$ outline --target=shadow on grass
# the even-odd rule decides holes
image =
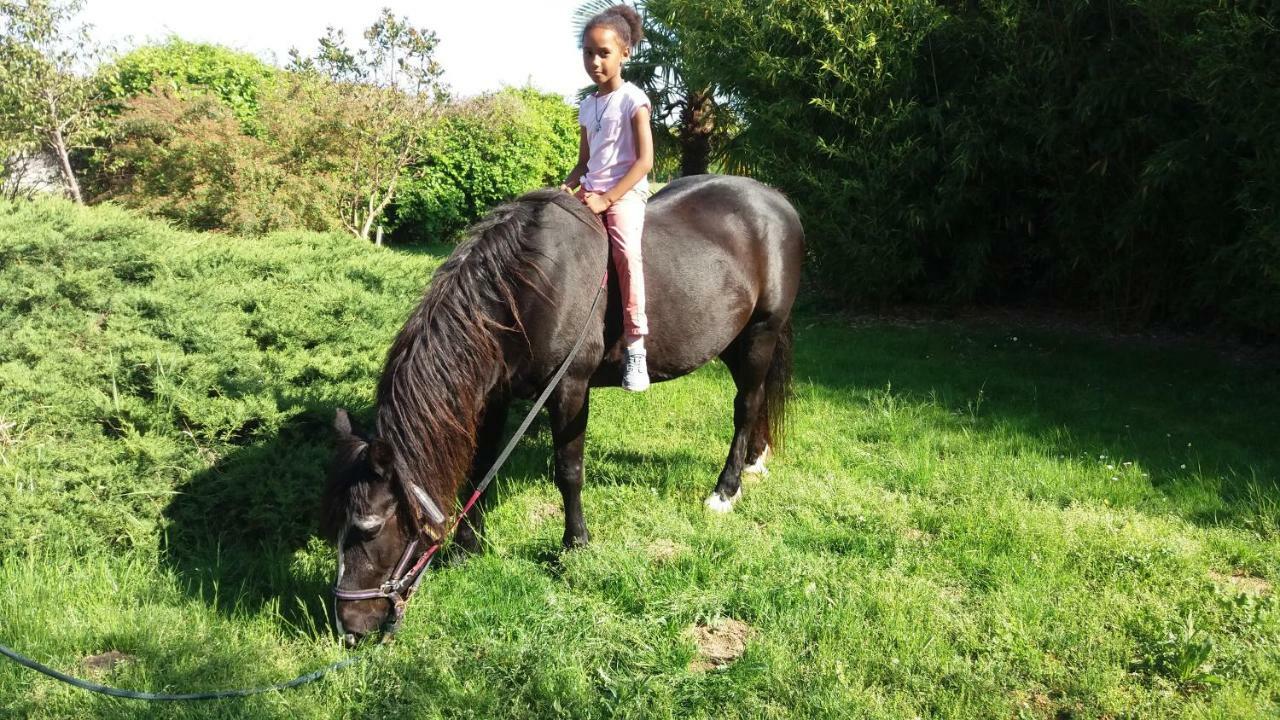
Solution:
[[[1257,529],[1259,522],[1274,531],[1280,500],[1280,448],[1274,438],[1280,423],[1280,375],[1270,368],[1240,366],[1204,350],[1174,348],[1143,339],[1111,340],[997,325],[969,327],[954,325],[844,327],[804,318],[797,332],[796,379],[834,398],[856,402],[868,394],[888,393],[905,402],[936,405],[972,420],[969,427],[977,439],[1012,434],[1028,441],[1028,445],[1072,459],[1109,457],[1117,467],[1123,461],[1135,462],[1149,474],[1150,487],[1170,502],[1161,508],[1202,526],[1224,525]]]
[[[275,436],[240,448],[218,460],[213,467],[192,477],[180,490],[164,513],[169,527],[163,549],[163,560],[183,579],[189,592],[222,612],[257,611],[267,604],[276,604],[283,619],[296,628],[327,628],[331,568],[301,562],[298,551],[318,541],[318,511],[332,446],[330,424],[334,410],[328,405],[305,406]]]

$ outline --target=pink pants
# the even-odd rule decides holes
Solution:
[[[623,320],[625,336],[643,336],[648,334],[645,300],[641,239],[648,196],[647,192],[633,189],[611,205],[603,215],[610,241],[611,253],[619,275],[619,286],[624,305]],[[580,189],[577,196],[581,199],[585,191]]]

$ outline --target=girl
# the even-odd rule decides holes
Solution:
[[[578,164],[560,187],[570,193],[578,186],[577,196],[594,212],[604,216],[624,306],[623,317],[626,354],[622,385],[627,390],[639,392],[649,388],[644,338],[648,333],[645,304],[641,241],[648,191],[647,175],[653,163],[650,123],[651,104],[644,92],[621,76],[622,66],[643,36],[640,15],[630,6],[616,5],[593,17],[586,25],[581,39],[584,68],[597,86],[597,91],[583,100],[579,107],[580,147]]]

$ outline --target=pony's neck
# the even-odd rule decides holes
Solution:
[[[411,483],[425,490],[443,508],[452,507],[458,488],[468,474],[476,448],[478,431],[490,394],[498,383],[507,381],[506,339],[521,332],[516,288],[525,283],[529,269],[523,237],[533,218],[534,204],[515,202],[495,210],[437,271],[424,298],[407,321],[390,349],[378,391],[377,434],[391,445],[398,463],[397,474],[402,483]]]
[[[488,396],[506,367],[501,355],[490,343],[468,342],[469,338],[453,338],[450,342],[446,333],[428,334],[397,345],[403,352],[390,355],[380,388],[377,412],[377,435],[391,445],[397,465],[396,473],[401,482],[421,487],[443,509],[451,507],[459,485],[467,475],[476,447],[478,426],[484,412]]]

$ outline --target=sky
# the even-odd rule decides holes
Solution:
[[[407,16],[413,25],[433,30],[439,39],[436,58],[444,68],[444,79],[455,95],[465,96],[526,84],[571,98],[590,81],[583,70],[573,31],[573,13],[582,0],[383,0],[371,3],[327,0],[216,0],[212,3],[164,0],[87,0],[79,20],[91,24],[94,40],[123,49],[176,35],[186,40],[215,43],[251,53],[282,66],[292,46],[310,54],[329,25],[344,30],[352,46],[362,41],[361,32],[374,21],[382,7],[390,7],[396,16]]]

